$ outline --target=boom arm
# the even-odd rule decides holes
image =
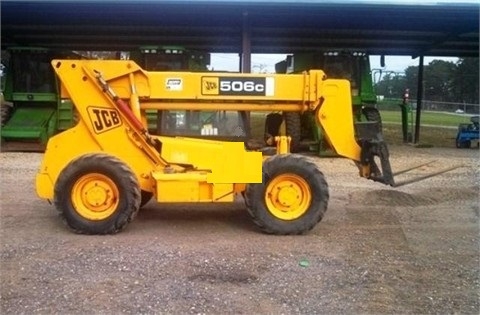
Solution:
[[[161,142],[157,147],[151,140],[143,127],[139,124],[143,119],[141,115],[146,109],[167,110],[227,110],[250,111],[314,111],[317,123],[321,126],[331,146],[339,155],[354,160],[359,168],[361,176],[392,185],[393,181],[386,147],[381,138],[377,136],[359,139],[355,135],[355,125],[353,119],[349,81],[327,79],[322,70],[311,70],[302,74],[270,74],[195,73],[181,72],[151,72],[145,71],[132,61],[124,60],[107,61],[103,60],[53,60],[52,64],[62,83],[64,94],[78,104],[84,98],[106,92],[126,122],[136,135],[134,141],[141,141],[140,145],[157,164],[168,164],[161,157]],[[91,121],[88,110],[85,108],[78,110],[84,122]],[[383,173],[375,164],[374,155],[380,156]],[[89,125],[91,133],[97,133],[94,123]],[[102,95],[92,98],[102,100]]]

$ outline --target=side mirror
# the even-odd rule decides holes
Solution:
[[[287,55],[286,60],[286,72],[284,73],[293,73],[295,69],[294,66],[294,60],[293,55]]]
[[[385,55],[381,55],[380,58],[380,65],[383,69],[385,66]]]

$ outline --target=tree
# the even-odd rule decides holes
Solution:
[[[479,100],[479,58],[462,58],[457,63],[441,60],[434,60],[424,67],[424,99],[443,102],[461,102],[478,104]],[[376,84],[376,94],[383,95],[388,98],[397,98],[402,96],[407,87],[410,91],[410,98],[413,99],[417,97],[418,79],[418,66],[411,66],[405,69],[404,75],[394,75],[388,74],[383,77],[381,81]]]
[[[453,92],[453,81],[452,83],[453,74],[456,68],[455,63],[442,60],[434,60],[424,67],[423,85],[424,99],[446,102],[450,101],[454,101]],[[405,71],[406,80],[408,87],[410,90],[410,98],[417,98],[418,80],[418,66],[410,66]]]
[[[259,73],[263,74],[268,73],[268,68],[267,64],[263,64],[257,64],[253,65],[253,73]]]
[[[434,60],[425,67],[424,78],[424,98],[428,100],[434,101],[453,102],[455,101],[453,94],[453,78],[456,67],[455,63],[449,61],[439,60]]]
[[[458,60],[453,76],[453,94],[457,102],[476,104],[480,103],[479,102],[479,58],[464,58]]]
[[[401,98],[407,86],[406,78],[404,74],[396,73],[388,73],[383,76],[382,80],[377,83],[375,87],[377,95],[382,95],[388,98]]]

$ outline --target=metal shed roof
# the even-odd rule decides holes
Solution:
[[[191,49],[206,50],[212,52],[240,52],[242,48],[242,33],[249,32],[252,53],[287,53],[323,49],[352,49],[365,51],[371,54],[479,57],[479,4],[472,2],[433,2],[339,1],[148,1],[143,0],[137,1],[15,1],[1,0],[1,24],[2,46],[19,45],[31,45],[68,48],[80,50],[126,50],[135,49],[142,45],[179,45]]]

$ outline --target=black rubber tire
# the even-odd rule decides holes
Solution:
[[[263,183],[248,184],[244,196],[246,207],[255,224],[264,232],[269,234],[286,235],[293,235],[306,233],[312,229],[323,217],[328,205],[329,195],[328,186],[323,174],[319,170],[316,165],[308,161],[305,157],[294,154],[288,154],[284,155],[275,155],[265,160],[263,166]],[[311,200],[307,210],[299,217],[291,220],[285,220],[277,217],[269,210],[266,201],[267,188],[270,182],[280,175],[293,174],[303,178],[309,187]]]
[[[378,110],[378,109],[375,108],[370,106],[366,106],[362,107],[362,113],[364,117],[365,117],[367,121],[376,121],[378,122],[380,131],[382,131],[382,121],[381,116]]]
[[[315,134],[317,127],[314,116],[314,112],[309,112],[307,111],[300,115],[301,125],[301,139],[316,139]]]
[[[12,114],[13,110],[14,109],[10,106],[5,104],[0,104],[0,109],[1,127],[2,127],[8,122]]]
[[[456,148],[462,148],[462,142],[461,142],[457,139],[455,142]]]
[[[94,153],[81,156],[71,161],[61,172],[55,184],[54,193],[54,205],[69,228],[75,232],[81,234],[114,234],[124,229],[129,222],[132,221],[138,212],[141,200],[141,194],[138,182],[135,175],[128,166],[117,158],[104,154],[96,154]],[[117,207],[111,215],[101,220],[91,220],[81,215],[75,208],[72,198],[72,190],[76,182],[83,176],[94,173],[103,175],[112,181],[118,190],[119,194]]]
[[[140,208],[141,208],[151,200],[153,196],[153,193],[148,191],[142,190],[141,191],[141,197]]]
[[[301,121],[301,114],[298,112],[284,112],[285,127],[286,131],[286,135],[291,137],[290,148],[291,153],[301,152],[301,134],[302,130]]]
[[[461,141],[457,139],[456,140],[456,147],[459,148],[463,149],[464,148],[471,148],[471,141],[469,140]]]
[[[275,146],[275,137],[279,135],[280,131],[280,127],[283,121],[283,117],[282,114],[278,113],[271,113],[269,114],[268,114],[265,120],[264,137],[264,141],[267,146]]]

